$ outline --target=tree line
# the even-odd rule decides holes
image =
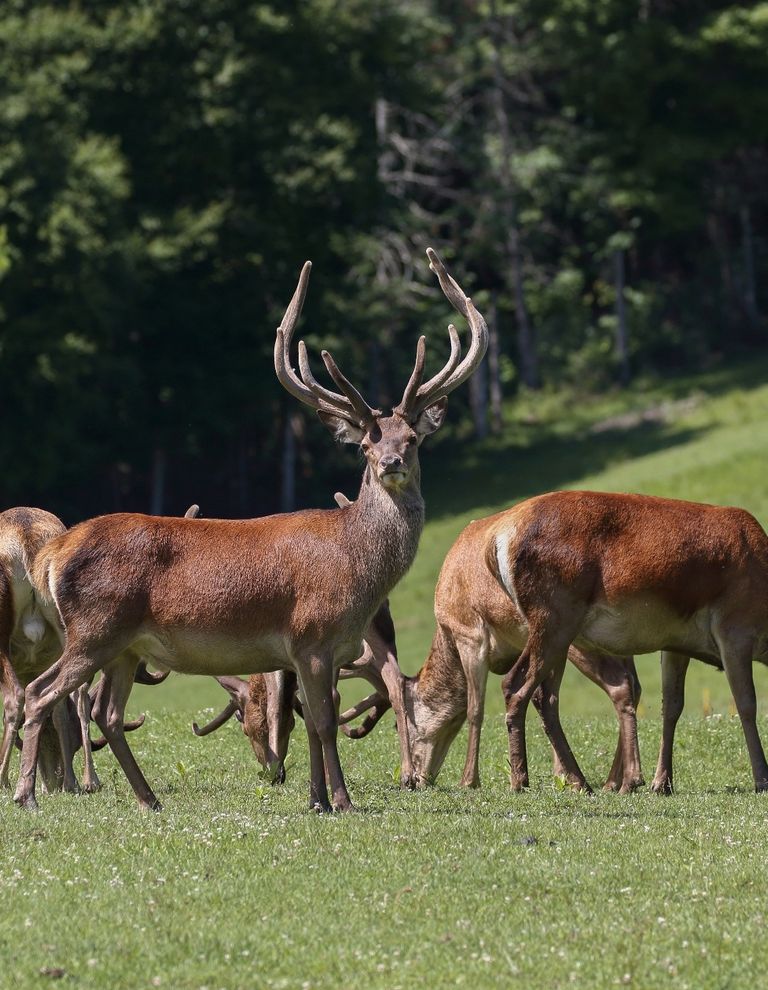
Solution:
[[[624,383],[639,372],[689,368],[764,344],[766,299],[761,284],[768,262],[768,5],[685,0],[296,0],[164,0],[86,0],[61,4],[7,0],[0,18],[0,354],[2,502],[40,504],[71,520],[120,508],[180,514],[193,499],[209,514],[242,516],[330,500],[339,465],[318,427],[278,386],[272,368],[273,335],[305,258],[315,264],[300,334],[319,364],[319,346],[327,346],[373,405],[399,400],[420,331],[428,335],[428,362],[441,364],[448,347],[445,305],[427,269],[423,248],[436,246],[487,316],[493,334],[485,370],[450,412],[459,432],[503,430],[503,396],[571,381],[593,390]]]

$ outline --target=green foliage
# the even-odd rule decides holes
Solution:
[[[429,331],[430,365],[444,356],[446,307],[426,269],[422,248],[434,242],[486,312],[498,312],[502,385],[511,393],[529,378],[523,351],[532,351],[545,385],[576,382],[602,389],[616,377],[617,301],[623,296],[631,368],[696,367],[723,353],[764,345],[768,104],[765,4],[545,1],[306,2],[89,0],[72,6],[9,0],[0,19],[0,285],[0,391],[15,420],[0,436],[4,502],[39,502],[73,519],[106,509],[160,506],[179,512],[194,497],[208,513],[249,514],[276,508],[286,413],[295,410],[271,374],[273,333],[306,256],[316,264],[303,331],[311,347],[330,346],[373,403],[398,401],[420,331]],[[311,419],[298,433],[297,498],[316,504],[344,469]],[[451,422],[460,436],[472,430],[466,391],[452,399]],[[618,287],[613,263],[622,256],[627,282]],[[532,341],[517,333],[527,312]]]

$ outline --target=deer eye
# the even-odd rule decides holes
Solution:
[[[417,441],[417,437],[415,434],[410,436],[407,438],[407,442],[410,446],[411,445],[415,444]]]

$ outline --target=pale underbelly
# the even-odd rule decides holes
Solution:
[[[188,629],[178,629],[156,633],[144,633],[131,645],[130,652],[161,667],[181,673],[211,675],[262,673],[285,668],[294,669],[294,661],[288,650],[286,641],[281,637],[273,635],[254,637],[195,631]]]
[[[667,650],[691,654],[717,655],[717,647],[712,637],[709,614],[698,614],[688,619],[681,617],[662,607],[649,602],[638,602],[615,608],[604,605],[597,605],[590,609],[574,642],[578,647],[597,649],[603,652],[620,655],[638,655]]]

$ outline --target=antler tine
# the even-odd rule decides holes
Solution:
[[[350,728],[347,724],[340,724],[341,731],[350,738],[357,739],[362,738],[369,734],[381,718],[391,706],[389,700],[379,696],[379,702],[373,706],[373,710],[368,714],[360,725],[355,727]]]
[[[361,395],[341,373],[326,351],[321,352],[324,362],[328,366],[326,358],[330,358],[335,374],[344,384],[343,388],[349,395],[340,395],[327,389],[316,380],[309,365],[307,350],[304,341],[299,341],[299,365],[302,379],[319,400],[319,409],[337,414],[360,424],[371,422],[375,415],[381,414],[379,410],[371,410]],[[329,367],[329,371],[336,381],[334,374]]]
[[[369,423],[377,416],[381,414],[381,410],[374,410],[368,405],[360,393],[342,373],[329,352],[323,349],[321,356],[328,372],[336,384],[342,391],[362,422]]]
[[[301,380],[297,377],[290,364],[290,348],[294,331],[303,307],[312,265],[308,260],[302,268],[296,289],[277,330],[274,351],[275,369],[279,382],[295,397],[315,407],[314,398]]]
[[[303,266],[297,287],[280,325],[277,329],[274,351],[274,364],[278,379],[289,393],[314,409],[341,415],[350,421],[362,424],[367,423],[377,414],[365,402],[360,394],[336,368],[340,380],[334,379],[345,394],[341,395],[326,389],[317,382],[311,372],[304,342],[299,341],[299,364],[301,377],[297,376],[291,365],[290,352],[294,330],[302,309],[306,293],[311,265],[309,261]]]
[[[216,730],[228,721],[235,713],[238,707],[236,702],[232,699],[223,711],[206,725],[201,728],[194,722],[192,726],[194,733],[199,737],[204,736]]]
[[[422,380],[425,366],[426,338],[422,335],[418,340],[414,367],[403,394],[402,400],[398,406],[393,411],[403,416],[407,416]]]
[[[339,714],[337,720],[339,725],[345,724],[354,719],[364,712],[378,704],[381,700],[381,696],[377,691],[370,694],[347,710]]]
[[[459,335],[456,328],[453,324],[449,324],[448,331],[451,348],[449,358],[443,369],[420,387],[419,391],[424,394],[428,394],[446,381],[458,364],[461,358],[461,345]]]
[[[414,415],[439,398],[447,395],[465,381],[478,366],[485,354],[488,344],[488,332],[486,323],[474,306],[471,299],[465,295],[458,284],[447,271],[440,258],[432,248],[428,248],[427,253],[431,268],[437,276],[444,294],[453,307],[468,320],[471,334],[471,341],[469,349],[463,360],[459,364],[460,348],[457,331],[453,325],[449,326],[449,335],[451,339],[451,354],[447,363],[443,370],[419,388],[414,399],[411,414]]]

